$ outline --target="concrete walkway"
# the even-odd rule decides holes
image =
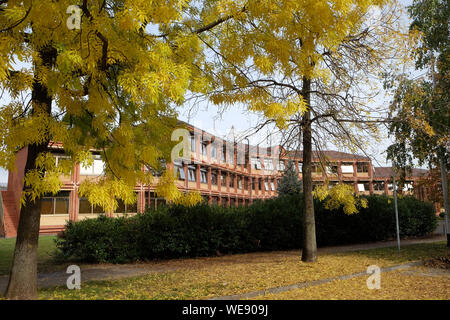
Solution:
[[[157,272],[167,272],[174,271],[191,267],[195,268],[196,261],[204,259],[221,259],[226,260],[228,256],[214,257],[187,259],[179,259],[163,261],[143,263],[125,264],[108,264],[86,265],[80,265],[82,283],[94,280],[104,280],[119,279],[144,275]],[[342,246],[324,247],[318,249],[318,253],[331,253],[346,252],[379,248],[392,247],[397,247],[397,241],[383,241],[380,242]],[[64,271],[54,271],[56,272],[42,273],[38,274],[38,287],[43,288],[66,285],[67,278],[71,276]],[[443,241],[446,239],[443,235],[417,239],[401,240],[401,246],[423,243],[429,243]],[[8,281],[8,276],[0,276],[0,292],[5,292]],[[281,254],[299,254],[297,249],[296,251],[288,251],[278,252]],[[244,254],[250,257],[268,253],[254,253]]]

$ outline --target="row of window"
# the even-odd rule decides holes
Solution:
[[[44,215],[69,214],[70,202],[70,191],[61,191],[55,196],[42,197],[41,214]],[[87,198],[81,197],[79,200],[79,214],[98,214],[105,213],[105,211],[102,207],[94,205],[89,202]],[[137,203],[129,204],[125,204],[122,199],[118,199],[118,207],[113,211],[116,213],[137,213]]]
[[[233,164],[234,162],[234,151],[232,147],[227,153],[227,150],[226,145],[222,145],[220,155],[220,159],[223,163],[224,162],[228,161],[228,163]],[[215,142],[211,142],[210,144],[211,148],[211,157],[215,159],[219,158],[218,157],[218,147],[216,143]],[[200,145],[201,147],[201,155],[206,157],[208,153],[207,151],[207,147],[209,143],[208,141],[202,141]],[[191,150],[192,152],[196,152],[196,142],[195,138],[192,134],[190,137]]]
[[[237,176],[235,181],[235,174],[230,174],[228,181],[229,188],[235,188],[235,182],[236,180],[238,190],[244,187],[244,191],[249,189],[249,178],[247,177]],[[186,174],[182,166],[177,163],[174,167],[174,173],[176,178],[185,182],[186,178]],[[196,182],[197,176],[197,168],[194,166],[188,166],[188,182]],[[204,184],[208,184],[208,173],[206,169],[200,169],[200,183]],[[270,190],[274,191],[276,187],[272,179],[269,184],[269,179],[265,179],[264,182],[265,186],[265,190]],[[218,185],[218,181],[219,177],[217,171],[211,171],[211,185]],[[222,187],[227,185],[226,173],[221,173],[220,177]],[[259,190],[261,190],[261,179],[258,179],[259,186]],[[255,190],[255,184],[253,181],[252,185],[252,189]]]
[[[80,165],[80,175],[103,175],[105,165],[99,154],[94,156],[92,164],[88,166]],[[285,171],[285,163],[282,159],[274,166],[274,160],[270,159],[263,159],[264,169],[270,171],[274,170]],[[357,173],[369,173],[369,162],[358,162],[356,165],[357,169]],[[353,163],[349,162],[343,162],[341,166],[341,170],[343,174],[353,173]],[[257,157],[251,157],[251,169],[262,170],[261,159]],[[318,174],[322,174],[323,168],[321,164],[313,163],[312,166],[312,173]],[[338,174],[338,165],[327,165],[326,170],[327,174]],[[189,181],[196,182],[195,167],[189,167]],[[181,181],[186,178],[181,166],[177,166],[175,174],[179,174]],[[202,183],[207,183],[206,171],[201,171],[201,178]],[[55,155],[56,163],[60,160],[68,157],[63,155]],[[212,146],[211,151],[214,159],[217,155],[217,151],[215,146]],[[223,146],[222,159],[225,163],[226,150]],[[206,155],[206,147],[204,143],[202,143],[202,154]],[[296,162],[299,171],[301,172],[302,168],[302,162]],[[155,176],[159,176],[161,172],[152,171]],[[231,165],[233,157],[229,157]]]
[[[56,196],[42,197],[41,215],[69,214],[70,202],[70,191],[60,191]],[[79,198],[79,214],[101,214],[105,212],[102,207],[93,205],[85,198]],[[145,192],[145,207],[154,209],[166,205],[166,200],[163,198],[158,198],[155,193],[151,192],[149,198],[149,192]],[[114,212],[117,213],[137,213],[137,203],[131,204],[132,205],[126,204],[120,199],[118,199],[118,206]],[[384,191],[385,184],[383,181],[375,182],[373,184],[373,191]],[[358,191],[363,192],[370,190],[369,182],[357,183]],[[264,183],[265,190],[275,190],[275,186],[274,181],[269,181],[265,178]],[[413,182],[409,182],[404,184],[402,191],[408,192],[413,190]],[[262,187],[262,179],[258,179],[258,187],[260,191]],[[238,179],[238,188],[242,189],[242,179]],[[393,185],[389,182],[388,187],[388,191],[393,191]],[[329,187],[330,187],[338,183],[337,180],[329,183]],[[218,203],[218,197],[214,196],[212,202],[214,203]],[[230,179],[230,187],[234,187],[234,179]],[[251,188],[255,191],[256,185],[254,181]],[[222,204],[226,203],[226,197],[222,197]],[[248,188],[248,179],[245,177],[246,182],[245,187]],[[234,199],[231,199],[231,205],[235,206]],[[352,186],[354,182],[343,182]],[[225,178],[222,174],[222,180],[225,186]],[[321,183],[314,183],[315,187],[321,185]]]

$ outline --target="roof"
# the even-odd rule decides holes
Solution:
[[[317,160],[318,158],[319,160],[319,155],[327,160],[361,160],[365,160],[370,161],[370,158],[365,156],[354,154],[343,152],[331,150],[326,150],[318,151],[314,150],[312,154],[312,158]],[[291,156],[294,158],[303,158],[303,151],[297,150],[295,151],[287,151],[287,156]]]
[[[374,178],[385,177],[391,177],[392,175],[392,167],[374,167]],[[407,177],[420,177],[425,176],[429,173],[427,169],[413,168],[410,175],[409,173]]]

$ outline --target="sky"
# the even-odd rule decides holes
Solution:
[[[233,128],[236,136],[242,136],[244,132],[255,126],[262,119],[258,115],[247,112],[244,105],[236,105],[224,110],[206,102],[202,102],[197,104],[186,104],[179,110],[179,119],[187,122],[210,133],[223,137],[229,136]],[[373,166],[389,166],[390,164],[386,159],[385,150],[392,142],[385,132],[382,142],[372,144],[375,146],[368,151],[372,156]],[[260,144],[261,146],[276,145],[279,141],[265,139],[269,132],[270,128],[262,130],[258,135],[249,137],[250,143],[255,145]],[[7,171],[0,167],[0,184],[7,182]],[[373,103],[386,105],[389,101],[384,96],[378,96]],[[402,0],[401,3],[406,6],[411,4],[412,0]],[[6,101],[1,101],[2,105]]]
[[[217,134],[223,137],[228,135],[234,127],[237,136],[245,135],[249,128],[253,127],[262,119],[257,115],[246,112],[245,105],[236,105],[225,110],[219,109],[216,105],[205,103],[200,103],[193,108],[192,105],[187,104],[180,110],[179,117],[180,119],[213,134]],[[394,142],[388,135],[386,130],[382,130],[382,143],[373,143],[370,150],[366,150],[371,157],[374,166],[391,166],[390,162],[386,160],[386,148]],[[265,138],[269,129],[263,130],[256,136],[249,137],[251,144],[270,145],[278,144],[275,140],[268,141]],[[390,97],[385,97],[382,93],[376,97],[372,103],[384,106],[388,106]],[[422,71],[411,70],[412,77],[416,77],[425,73]],[[411,5],[412,0],[399,0],[404,7]],[[409,19],[406,12],[404,18],[405,25],[409,26]],[[345,152],[347,150],[337,150]]]

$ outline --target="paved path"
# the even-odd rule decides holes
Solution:
[[[113,264],[81,265],[81,276],[82,282],[97,280],[103,280],[118,279],[143,275],[158,272],[165,272],[174,271],[191,266],[195,268],[196,262],[203,259],[220,259],[227,260],[228,256],[220,257],[213,257],[193,259],[180,259],[165,261],[142,263],[114,265]],[[324,247],[318,249],[318,253],[330,253],[345,252],[397,246],[397,241],[383,241],[380,242],[342,246]],[[56,272],[42,273],[38,274],[38,288],[52,287],[66,284],[66,281],[69,275],[64,271],[54,271]],[[445,237],[443,235],[419,239],[402,240],[400,245],[406,245],[444,241]],[[8,276],[0,276],[0,292],[5,292],[8,281]],[[261,255],[272,254],[274,253],[252,253],[244,255],[251,257]],[[298,254],[298,250],[294,251],[288,251],[278,252],[281,254]]]

